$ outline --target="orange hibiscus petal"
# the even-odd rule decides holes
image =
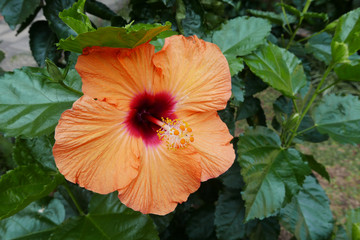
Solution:
[[[126,131],[122,122],[124,121],[126,113],[120,110],[113,105],[102,101],[97,101],[85,95],[79,99],[73,104],[73,108],[64,112],[55,131],[55,137],[56,141],[53,149],[53,153],[57,167],[66,179],[81,186],[98,193],[104,194],[112,192],[129,184],[137,176],[139,165],[139,145],[141,142],[131,137]]]
[[[201,181],[205,181],[211,178],[217,177],[229,169],[235,160],[235,152],[231,143],[232,138],[226,125],[220,118],[216,112],[198,113],[193,114],[189,112],[185,112],[178,113],[179,117],[188,123],[192,130],[194,137],[194,142],[190,144],[196,149],[201,156],[201,166],[202,170]]]
[[[108,102],[115,103],[123,103],[126,107],[128,102],[134,95],[147,91],[151,93],[156,70],[151,61],[154,51],[154,46],[148,43],[139,46],[133,49],[101,47],[93,47],[84,49],[83,55],[79,56],[75,69],[79,72],[83,82],[83,90],[84,94],[102,100],[106,98]]]
[[[186,38],[182,36],[173,36],[166,39],[163,49],[154,55],[153,60],[156,67],[160,68],[163,75],[163,79],[160,84],[163,91],[170,91],[176,98],[179,103],[179,109],[184,109],[203,112],[207,111],[224,109],[228,100],[231,95],[231,77],[228,64],[226,59],[219,48],[214,44],[199,39],[195,36]]]
[[[158,147],[154,148],[148,148],[144,149],[138,176],[125,188],[119,190],[119,198],[121,202],[135,210],[139,211],[145,214],[151,213],[160,215],[164,215],[174,210],[178,203],[181,203],[187,200],[188,196],[199,188],[200,184],[201,170],[199,161],[200,157],[192,148],[188,148],[176,151],[167,149],[164,143]]]

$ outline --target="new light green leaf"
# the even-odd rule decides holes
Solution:
[[[295,55],[285,49],[279,47],[271,43],[262,47],[257,51],[249,55],[244,58],[245,62],[250,68],[251,71],[265,82],[285,95],[292,98],[295,98],[296,93],[304,86],[306,85],[306,76],[302,67],[301,62]]]
[[[155,226],[150,217],[134,211],[121,204],[116,193],[105,195],[94,195],[90,203],[89,212],[87,215],[69,219],[57,228],[55,232],[51,236],[50,240],[61,240],[65,239],[69,240],[86,239],[116,239],[149,240],[154,240],[159,239]]]
[[[58,47],[67,51],[71,51],[81,53],[85,47],[98,46],[106,47],[123,48],[133,48],[139,45],[147,42],[155,37],[162,32],[166,31],[171,30],[171,24],[167,23],[166,25],[156,24],[136,24],[129,27],[107,27],[99,28],[95,31],[88,32],[82,33],[75,37],[71,36],[64,40],[62,38],[58,44]]]
[[[296,239],[303,240],[307,240],[328,239],[333,229],[333,219],[329,204],[329,200],[324,191],[312,176],[307,176],[304,182],[303,188],[298,195],[294,196],[291,202],[280,211],[280,222],[286,229],[295,235]]]
[[[335,67],[335,71],[339,79],[343,80],[356,81],[360,81],[360,60],[354,60],[348,63],[343,63],[339,64]]]
[[[33,164],[34,165],[22,166],[8,172],[0,177],[0,197],[1,201],[0,210],[0,219],[8,217],[23,209],[24,208],[33,201],[41,198],[47,195],[55,189],[55,188],[63,178],[62,176],[52,171],[46,171],[42,168]]]
[[[348,236],[352,236],[353,225],[357,223],[360,223],[360,208],[355,208],[357,209],[352,209],[348,211],[347,210],[346,217],[346,223],[345,225]]]
[[[8,73],[0,77],[0,132],[4,133],[8,136],[20,136],[33,137],[48,134],[53,132],[62,112],[70,108],[74,102],[81,96],[72,91],[65,88],[58,83],[51,81],[45,69],[28,67],[23,68],[14,70],[14,72]],[[73,78],[64,80],[71,87],[75,85],[78,86],[81,81],[79,75],[73,70],[68,74],[68,78]]]
[[[360,48],[360,7],[354,10],[345,14],[339,19],[331,45],[333,58],[333,62],[339,62],[346,59],[351,55],[358,51]],[[343,55],[343,58],[340,58],[340,55]]]
[[[242,59],[236,57],[244,56],[249,54],[261,45],[265,43],[265,38],[269,35],[271,28],[271,24],[267,20],[259,18],[251,17],[250,18],[244,17],[239,17],[234,19],[233,19],[222,25],[222,28],[214,33],[212,40],[212,42],[219,46],[219,47],[227,59],[230,65],[231,75],[235,74],[243,69]]]
[[[306,175],[310,174],[310,168],[302,160],[299,152],[292,148],[288,149],[282,148],[279,136],[271,130],[263,127],[256,127],[258,128],[246,131],[244,135],[239,137],[238,150],[240,156],[238,160],[241,167],[241,173],[246,184],[246,186],[242,196],[246,204],[246,221],[255,218],[262,218],[270,216],[276,213],[281,207],[285,200],[287,201],[301,189],[301,186]]]
[[[339,96],[332,94],[324,97],[323,99],[315,109],[313,113],[314,120],[316,125],[319,132],[328,134],[332,138],[337,141],[344,143],[356,144],[360,143],[360,101],[358,97],[350,95],[344,96]]]
[[[14,239],[21,240],[48,240],[51,234],[55,229],[59,225],[65,220],[65,209],[63,205],[60,200],[48,198],[44,198],[40,200],[30,204],[24,209],[16,214],[6,219],[0,220],[0,233],[1,239],[6,240]]]
[[[64,22],[72,29],[77,33],[80,34],[80,33],[84,33],[95,30],[92,26],[91,22],[87,15],[84,14],[84,8],[86,0],[80,0],[75,3],[74,3],[72,7],[68,9],[66,9],[59,13],[59,16],[63,22]]]

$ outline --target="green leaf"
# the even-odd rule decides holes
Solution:
[[[322,134],[315,128],[311,128],[313,129],[308,130],[297,136],[295,136],[299,139],[310,142],[317,143],[325,141],[329,139],[329,136],[326,134]],[[298,132],[302,131],[314,126],[314,121],[311,116],[307,114],[307,115],[304,116],[298,129]]]
[[[347,210],[346,217],[346,231],[348,235],[349,236],[353,236],[352,233],[353,224],[356,223],[360,223],[360,208],[356,208],[358,209],[352,209],[348,211]]]
[[[359,47],[360,42],[359,38],[360,30],[360,8],[358,8],[345,14],[340,18],[337,24],[333,41],[342,42],[346,43],[348,46],[350,55],[354,54],[354,53],[360,49],[360,45]]]
[[[33,56],[37,63],[40,67],[44,67],[46,58],[48,58],[56,62],[60,57],[60,51],[57,51],[56,44],[58,40],[55,34],[51,30],[48,25],[47,21],[37,21],[31,25],[29,32],[30,36],[30,47]]]
[[[233,76],[239,72],[241,72],[244,68],[244,66],[243,59],[239,57],[233,58],[229,57],[231,58],[228,58],[228,62],[230,70],[231,76]]]
[[[75,36],[77,35],[75,31],[74,31],[63,22],[59,17],[59,13],[65,9],[70,7],[77,1],[75,0],[45,0],[46,4],[44,8],[43,9],[44,15],[49,24],[49,25],[53,32],[55,32],[59,40],[60,39],[64,39],[72,35]]]
[[[306,50],[308,53],[312,53],[316,59],[325,63],[329,65],[332,58],[331,53],[331,43],[332,39],[331,35],[325,32],[322,33],[310,39],[306,45]]]
[[[5,174],[1,176],[0,181],[0,198],[2,202],[0,206],[0,219],[8,217],[14,214],[24,208],[30,203],[35,200],[39,199],[47,195],[55,189],[55,188],[63,178],[60,174],[53,172],[46,171],[36,165],[29,165],[27,166],[21,166],[13,170],[9,171]]]
[[[57,228],[50,238],[52,240],[61,240],[65,239],[69,240],[76,239],[128,239],[147,239],[151,240],[155,239],[159,239],[154,225],[150,217],[134,211],[121,204],[116,193],[105,195],[94,195],[90,203],[89,212],[87,215],[69,219]]]
[[[300,60],[293,54],[285,49],[276,46],[271,43],[264,46],[257,51],[250,55],[244,58],[245,62],[250,68],[251,71],[265,82],[274,88],[278,90],[288,97],[295,98],[296,93],[304,86],[306,85],[306,77]]]
[[[218,113],[222,121],[225,122],[230,132],[230,134],[234,135],[235,131],[235,120],[234,116],[235,112],[234,108],[230,106],[229,101],[225,109],[218,111]]]
[[[353,223],[352,228],[352,239],[355,240],[360,240],[360,222],[358,223]]]
[[[173,212],[163,216],[159,215],[155,215],[151,214],[149,215],[152,219],[156,226],[158,232],[161,233],[165,231],[166,231],[170,224],[173,219],[174,215],[175,212]]]
[[[252,15],[256,17],[264,18],[275,24],[281,25],[285,25],[286,23],[286,21],[283,14],[277,14],[273,12],[264,11],[251,9],[248,9],[247,12]],[[297,18],[289,14],[287,14],[287,20],[289,24],[294,23],[297,19]]]
[[[86,12],[93,15],[106,20],[112,20],[112,18],[117,16],[117,14],[104,4],[98,1],[94,0],[87,0],[85,4],[85,6]]]
[[[72,7],[68,9],[66,9],[59,13],[59,16],[64,23],[66,24],[77,33],[79,34],[84,33],[95,30],[92,25],[89,18],[84,13],[85,0],[79,0],[75,3],[74,3]]]
[[[190,239],[203,240],[213,239],[212,238],[212,236],[215,235],[214,222],[214,206],[204,206],[198,209],[197,209],[191,213],[191,217],[190,218],[187,222],[185,230]]]
[[[308,20],[314,18],[318,18],[323,20],[324,21],[328,21],[328,15],[325,13],[311,12],[307,12],[303,14],[305,20]]]
[[[244,83],[240,77],[235,76],[231,78],[232,86],[232,92],[234,96],[236,101],[243,102],[244,100]]]
[[[357,52],[360,48],[360,8],[359,8],[345,14],[339,19],[331,45],[333,57],[333,62],[339,62],[340,56],[342,55],[347,58],[349,56]],[[348,53],[346,57],[345,55],[346,51]]]
[[[312,155],[302,154],[302,156],[303,160],[307,162],[310,168],[316,172],[321,176],[330,182],[330,176],[326,169],[324,165],[316,161],[314,157]]]
[[[171,26],[169,22],[165,25],[155,24],[138,24],[131,26],[128,28],[124,27],[120,28],[116,27],[107,27],[99,28],[95,31],[80,34],[76,37],[72,36],[64,40],[62,38],[58,44],[58,47],[67,51],[71,51],[75,52],[82,53],[83,48],[88,47],[94,46],[98,46],[120,48],[132,48],[144,43],[152,39],[162,32],[169,30]]]
[[[346,43],[333,41],[331,45],[332,55],[332,62],[337,63],[341,63],[348,62],[349,55],[349,51],[348,46],[345,44]]]
[[[330,137],[339,142],[344,143],[356,144],[360,143],[360,100],[355,96],[350,95],[344,96],[339,96],[333,94],[324,96],[321,102],[316,108],[313,113],[314,120],[316,125],[319,132],[329,134]]]
[[[282,7],[284,7],[284,9],[293,14],[297,17],[300,17],[302,14],[298,9],[290,5],[282,3],[278,3],[276,4]]]
[[[25,67],[21,69],[17,69],[13,72],[0,77],[0,117],[2,120],[0,123],[0,131],[9,136],[21,136],[32,137],[52,133],[60,117],[61,113],[67,109],[71,108],[73,102],[77,100],[80,96],[76,93],[65,88],[58,83],[51,81],[45,69],[37,68]],[[65,81],[71,87],[80,81],[80,77],[74,78],[75,74],[68,74],[68,78],[73,77],[73,79],[69,79]]]
[[[339,225],[334,228],[336,228],[335,233],[334,233],[332,238],[330,239],[335,240],[350,240],[345,229],[344,229],[342,225]]]
[[[236,121],[248,118],[254,116],[261,108],[261,103],[259,99],[251,96],[252,97],[246,97],[240,105],[236,115]]]
[[[238,192],[240,193],[240,190],[244,187],[244,183],[242,177],[240,173],[240,167],[238,161],[234,161],[233,165],[231,166],[229,170],[228,170],[219,177],[220,179],[223,183],[226,188],[230,189],[234,189],[239,190]],[[237,144],[237,138],[235,138],[232,142],[235,147],[235,149]],[[236,155],[237,153],[237,149],[236,149],[235,150]]]
[[[8,24],[13,31],[17,25],[20,24],[25,21],[28,17],[32,15],[40,4],[42,0],[34,0],[30,1],[26,0],[4,0],[0,1],[0,11],[1,15],[3,15],[5,20]]]
[[[266,219],[259,221],[258,222],[250,236],[250,240],[260,240],[258,239],[265,240],[277,240],[279,239],[280,229],[279,221],[275,217],[271,217]]]
[[[61,201],[65,208],[65,218],[67,219],[71,217],[75,217],[79,216],[79,211],[73,200],[69,195],[69,193],[65,186],[67,186],[70,190],[77,201],[78,205],[83,212],[88,213],[88,207],[91,199],[94,193],[84,188],[79,187],[79,185],[70,183],[71,182],[67,182],[66,185],[64,184],[58,186],[56,190],[57,190],[54,194],[54,198],[55,198]]]
[[[35,163],[39,164],[46,168],[50,170],[57,171],[53,155],[52,154],[52,149],[54,141],[53,137],[43,136],[37,138],[31,139],[25,139],[17,138],[15,142],[15,147],[13,151],[13,157],[18,165],[29,165]]]
[[[20,34],[20,33],[26,29],[27,29],[27,27],[31,25],[33,21],[36,17],[38,13],[39,13],[43,6],[39,5],[31,15],[23,22],[21,24],[17,30],[16,31],[16,35]]]
[[[264,90],[269,86],[260,79],[262,78],[260,78],[255,75],[250,71],[249,71],[247,72],[246,72],[245,76],[243,79],[243,80],[245,83],[245,97],[249,97],[255,94]]]
[[[233,240],[242,239],[250,235],[257,222],[258,221],[254,220],[244,223],[245,219],[245,209],[244,202],[241,197],[240,190],[235,192],[231,191],[225,191],[220,194],[218,202],[216,206],[215,214],[215,218],[216,234],[219,240]]]
[[[243,197],[246,203],[246,221],[255,218],[262,218],[270,216],[276,213],[281,207],[285,200],[287,201],[300,190],[304,179],[310,172],[310,168],[303,162],[299,153],[294,148],[286,149],[282,148],[279,136],[271,130],[263,127],[258,127],[255,129],[250,129],[246,131],[244,135],[239,137],[238,149],[240,157],[238,160],[241,167],[241,172],[245,182],[246,186]]]
[[[0,234],[4,240],[10,239],[25,240],[47,240],[56,227],[64,221],[65,217],[65,209],[63,205],[60,200],[48,198],[44,198],[40,200],[30,204],[24,209],[16,214],[6,219],[0,220]]]
[[[335,71],[339,79],[343,80],[356,81],[360,81],[360,60],[354,60],[349,63],[345,63],[339,64],[335,67]]]
[[[280,222],[286,229],[295,235],[296,239],[303,240],[307,240],[328,239],[333,229],[333,219],[329,204],[329,200],[324,191],[312,176],[307,176],[304,182],[303,188],[298,195],[294,196],[291,202],[280,211]]]
[[[5,53],[4,52],[0,50],[0,63],[5,57]]]
[[[230,62],[235,58],[239,56],[244,56],[249,54],[261,45],[265,43],[265,38],[269,35],[271,28],[271,24],[266,20],[258,18],[252,17],[249,18],[245,17],[239,17],[234,19],[233,19],[222,25],[221,29],[215,32],[212,39],[213,43],[217,44],[228,60]]]

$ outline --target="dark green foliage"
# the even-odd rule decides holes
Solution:
[[[360,14],[359,1],[320,1],[289,0],[285,1],[237,0],[130,0],[127,13],[113,9],[98,0],[0,0],[0,12],[7,24],[19,33],[29,26],[31,52],[40,68],[25,67],[6,73],[0,67],[0,203],[0,239],[142,239],[185,240],[207,239],[274,240],[279,238],[280,226],[293,234],[295,239],[357,239],[360,234],[359,209],[349,210],[345,226],[334,222],[325,193],[311,174],[311,169],[330,182],[330,176],[325,167],[312,156],[299,152],[297,145],[305,141],[313,143],[326,141],[330,137],[342,143],[360,144],[359,60]],[[52,153],[55,127],[60,117],[82,94],[80,77],[74,68],[78,57],[84,48],[93,46],[133,48],[147,42],[153,43],[156,52],[162,49],[166,38],[175,34],[194,35],[217,45],[227,59],[232,80],[232,94],[225,108],[217,112],[234,137],[232,142],[237,157],[230,169],[217,178],[202,183],[201,187],[171,213],[164,216],[146,215],[133,211],[120,203],[116,192],[105,195],[99,195],[66,181],[58,171]],[[46,20],[32,22],[43,11]],[[276,96],[270,96],[274,91],[261,92],[268,88],[277,89]],[[274,130],[267,126],[271,117]],[[0,63],[6,55],[0,50]],[[344,85],[352,89],[340,89]]]
[[[60,58],[61,52],[57,50],[56,44],[58,41],[56,34],[53,33],[49,27],[47,21],[37,21],[31,25],[31,27],[29,31],[30,35],[30,48],[32,52],[34,58],[40,67],[44,67],[46,58],[48,58],[55,62]]]
[[[26,0],[1,0],[0,3],[0,12],[4,17],[6,22],[7,22],[11,29],[15,29],[17,25],[22,23],[35,12],[41,1],[42,0],[34,0],[30,1]]]
[[[325,193],[314,177],[308,176],[305,180],[303,188],[298,195],[294,196],[291,202],[280,211],[280,221],[284,227],[295,235],[297,239],[328,239],[333,229],[333,218],[330,210],[329,201]]]

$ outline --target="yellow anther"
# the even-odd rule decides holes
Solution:
[[[187,123],[178,119],[174,119],[174,120],[167,118],[166,119],[162,118],[161,119],[161,124],[157,124],[162,127],[158,131],[157,129],[157,134],[160,140],[165,141],[167,145],[168,149],[178,149],[185,148],[192,142],[194,142],[194,138],[192,133],[192,129],[189,127]],[[149,118],[149,119],[150,121],[158,123],[154,120],[155,119]]]

